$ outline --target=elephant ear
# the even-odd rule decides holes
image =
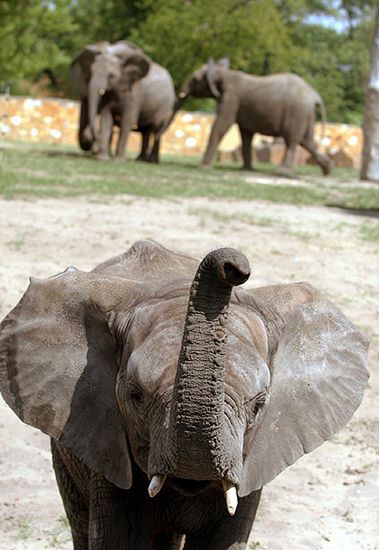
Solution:
[[[368,379],[367,360],[368,341],[365,335],[346,318],[341,311],[308,284],[296,284],[257,289],[253,294],[254,309],[258,309],[266,318],[269,334],[278,329],[279,320],[284,320],[277,346],[270,363],[271,381],[269,401],[263,419],[246,443],[247,452],[240,489],[240,496],[244,496],[266,484],[303,455],[313,450],[331,437],[348,422],[361,402]]]
[[[29,287],[19,303],[0,324],[0,389],[6,402],[24,422],[38,428],[70,449],[86,464],[120,487],[129,488],[132,482],[131,464],[124,429],[115,397],[115,383],[117,371],[116,357],[118,345],[108,326],[107,320],[114,309],[121,305],[126,310],[147,295],[146,285],[122,278],[95,273],[86,273],[73,269],[68,269],[64,273],[49,279],[32,279]]]
[[[209,88],[213,96],[218,99],[221,95],[219,90],[217,87],[217,81],[216,83],[217,78],[216,74],[217,70],[217,65],[214,59],[213,58],[209,58],[206,69],[206,80]]]
[[[225,56],[225,57],[219,59],[217,63],[217,65],[223,69],[227,69],[228,71],[230,68],[230,60],[229,58]]]
[[[142,52],[136,52],[128,56],[122,63],[122,83],[130,88],[134,83],[146,76],[150,68],[152,61]]]
[[[173,252],[163,246],[152,240],[140,240],[135,243],[124,253],[98,265],[93,271],[99,273],[132,279],[156,285],[166,284],[181,279],[190,279],[191,283],[198,266],[198,261],[190,257]]]
[[[102,52],[108,43],[102,43],[89,45],[82,49],[72,62],[70,66],[70,77],[81,96],[86,96],[88,84],[91,74],[91,66],[97,55]]]

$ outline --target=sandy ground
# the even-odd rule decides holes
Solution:
[[[95,197],[91,199],[20,201],[0,201],[0,315],[5,315],[17,302],[27,286],[29,274],[45,278],[72,264],[87,271],[98,263],[123,251],[137,239],[152,238],[173,249],[200,258],[212,248],[220,246],[236,246],[247,254],[253,267],[252,286],[307,279],[328,294],[371,338],[370,361],[371,379],[361,407],[351,422],[332,440],[288,469],[265,488],[252,537],[252,547],[261,550],[373,550],[379,548],[379,325],[379,261],[378,246],[362,239],[362,224],[379,224],[379,219],[367,219],[337,210],[314,207],[298,207],[259,202],[188,200],[155,200],[127,197],[107,199]],[[71,549],[69,532],[51,468],[48,438],[36,430],[21,423],[5,404],[0,402],[0,549]]]

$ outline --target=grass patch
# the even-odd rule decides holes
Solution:
[[[24,245],[25,244],[25,240],[23,238],[19,237],[16,238],[16,239],[12,241],[9,241],[5,244],[7,244],[8,248],[14,251],[20,251]]]
[[[359,228],[359,235],[361,239],[367,241],[377,243],[379,243],[379,223],[376,223],[372,221],[367,220],[362,223]]]
[[[232,215],[224,213],[220,211],[203,208],[189,208],[187,212],[191,215],[199,217],[202,222],[206,218],[219,222],[223,224],[244,223],[250,225],[260,226],[265,227],[271,227],[275,225],[274,221],[270,218],[266,217],[260,217],[254,216],[241,212],[237,212]]]
[[[18,531],[14,538],[19,541],[26,542],[30,537],[32,533],[32,528],[31,526],[32,518],[28,517],[23,517],[20,521],[18,525]]]
[[[51,533],[50,540],[50,546],[53,548],[59,547],[63,544],[67,543],[71,541],[71,534],[67,517],[63,515],[58,518],[57,526],[56,526]]]
[[[93,195],[107,196],[122,195],[167,198],[203,197],[248,200],[260,199],[280,203],[312,205],[331,205],[348,208],[371,209],[379,209],[379,188],[360,187],[357,179],[357,185],[343,186],[347,176],[347,171],[335,169],[333,180],[323,180],[318,167],[310,166],[301,166],[296,170],[300,178],[298,182],[279,183],[274,177],[275,167],[261,163],[256,166],[260,174],[266,176],[263,184],[252,181],[251,174],[241,171],[234,165],[217,165],[211,170],[198,169],[199,157],[164,156],[160,165],[132,162],[100,162],[72,147],[37,145],[15,143],[5,150],[0,179],[0,194],[5,198],[71,197]],[[348,171],[350,179],[358,175],[353,171]]]

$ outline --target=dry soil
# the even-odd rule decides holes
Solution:
[[[259,511],[252,535],[252,547],[261,550],[374,550],[379,548],[379,372],[378,367],[379,345],[379,263],[378,246],[367,240],[367,230],[376,226],[379,221],[332,209],[222,200],[156,200],[124,197],[108,199],[103,198],[52,200],[0,200],[0,313],[3,317],[18,301],[28,285],[28,276],[46,277],[61,271],[69,264],[88,271],[99,263],[123,251],[139,238],[152,238],[174,250],[200,258],[216,246],[231,246],[240,248],[250,260],[254,273],[248,284],[252,286],[282,282],[307,280],[322,290],[342,308],[349,318],[367,332],[371,340],[369,359],[371,378],[362,405],[350,423],[330,441],[289,468],[264,489]],[[0,548],[8,550],[67,549],[71,548],[69,531],[51,467],[48,438],[35,429],[22,424],[6,405],[0,401]]]

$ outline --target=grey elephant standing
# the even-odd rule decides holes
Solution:
[[[175,102],[175,93],[172,78],[165,68],[155,63],[138,47],[127,41],[112,43],[104,42],[86,46],[71,63],[71,76],[81,96],[81,103],[79,133],[79,144],[83,150],[90,150],[100,158],[109,159],[113,125],[117,124],[121,128],[116,149],[116,158],[123,158],[127,144],[128,135],[132,129],[136,128],[142,133],[142,145],[139,159],[158,163],[159,157],[160,138],[170,122]],[[151,134],[154,138],[154,144],[149,148]],[[97,113],[99,113],[100,129],[97,124]]]
[[[299,76],[288,73],[280,73],[261,77],[230,69],[228,59],[222,59],[217,63],[211,59],[192,75],[183,86],[179,94],[177,109],[188,96],[199,97],[214,97],[217,101],[217,113],[202,164],[206,167],[211,165],[219,143],[232,124],[236,122],[239,127],[242,143],[243,169],[252,169],[252,140],[255,133],[285,138],[286,152],[279,172],[284,175],[292,174],[296,145],[301,145],[311,153],[325,175],[330,172],[331,162],[329,158],[318,151],[314,141],[314,127],[317,104],[321,107],[322,118],[325,122],[325,108],[320,95]]]
[[[333,304],[307,283],[276,285],[248,290],[236,288],[248,279],[250,270],[246,257],[236,249],[225,248],[211,252],[199,264],[193,259],[170,251],[150,240],[134,244],[127,252],[104,263],[88,273],[71,268],[49,279],[32,279],[26,294],[0,325],[0,387],[5,400],[24,422],[35,426],[51,436],[54,469],[72,532],[75,550],[179,549],[185,535],[185,550],[218,550],[245,549],[260,497],[261,488],[301,456],[328,439],[349,420],[360,403],[368,377],[366,362],[368,340]]]

